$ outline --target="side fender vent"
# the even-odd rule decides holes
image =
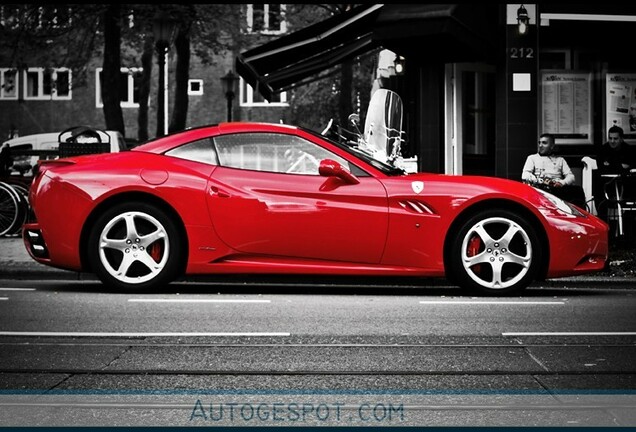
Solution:
[[[399,205],[407,211],[419,214],[427,214],[432,215],[437,214],[430,207],[423,203],[419,201],[411,200],[407,200],[403,201],[399,201]]]

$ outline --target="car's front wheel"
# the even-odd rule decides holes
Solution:
[[[541,250],[538,237],[534,227],[520,216],[511,211],[494,209],[481,212],[471,217],[462,224],[451,247],[449,269],[453,279],[463,288],[489,295],[510,294],[526,288],[535,277],[541,264]]]
[[[154,205],[145,203],[123,203],[112,207],[98,217],[90,232],[88,242],[88,258],[92,269],[104,284],[123,290],[143,290],[154,289],[171,282],[176,276],[179,266],[179,258],[182,254],[182,246],[175,223],[166,212]]]

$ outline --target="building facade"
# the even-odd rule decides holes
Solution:
[[[559,153],[566,157],[581,183],[582,157],[595,154],[595,146],[605,141],[608,127],[614,124],[622,126],[628,143],[636,144],[636,65],[630,52],[633,31],[636,27],[636,7],[623,3],[571,4],[540,3],[532,4],[462,3],[450,4],[361,5],[337,17],[316,19],[316,23],[305,27],[281,24],[291,20],[290,5],[271,5],[271,11],[282,13],[283,19],[271,19],[278,29],[264,27],[269,36],[241,49],[217,56],[214,69],[193,61],[190,73],[188,127],[226,120],[226,105],[220,78],[232,69],[242,78],[233,107],[233,120],[287,121],[293,93],[303,91],[305,82],[325,71],[364,54],[390,49],[405,70],[382,81],[382,85],[396,91],[404,101],[405,155],[418,157],[418,170],[451,174],[484,174],[519,180],[526,155],[536,152],[538,136],[545,131],[555,134]],[[20,134],[57,130],[78,123],[104,127],[99,100],[99,58],[92,79],[83,89],[72,88],[72,101],[61,84],[53,95],[46,92],[44,71],[20,71],[20,76],[1,64],[0,129],[4,135],[17,128]],[[126,65],[128,87],[133,89],[125,109],[126,123],[133,137],[137,113],[134,105],[134,69],[139,65]],[[47,79],[66,80],[66,72],[61,68]],[[149,130],[153,132],[154,106],[150,100]],[[168,77],[173,76],[174,64],[169,56]],[[245,17],[253,16],[247,5],[236,5],[245,8]],[[329,75],[320,82],[329,87]]]

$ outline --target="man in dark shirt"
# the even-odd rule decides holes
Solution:
[[[623,139],[623,129],[615,125],[608,130],[608,141],[597,150],[597,165],[598,169],[594,176],[593,185],[595,200],[599,216],[607,221],[608,209],[616,207],[616,203],[634,199],[636,195],[636,175],[629,172],[634,167],[633,150]]]
[[[597,162],[599,171],[602,175],[604,173],[619,174],[627,172],[632,168],[632,152],[630,146],[623,140],[623,129],[615,125],[608,130],[608,141],[599,148],[597,155]]]

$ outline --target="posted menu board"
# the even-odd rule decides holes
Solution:
[[[636,143],[636,74],[624,73],[608,73],[606,76],[606,129],[604,139],[607,139],[607,131],[611,126],[616,125],[623,129],[625,142]]]
[[[554,135],[556,144],[592,144],[592,137],[592,76],[591,72],[580,72],[568,70],[543,70],[541,74],[541,117],[542,133],[549,133]]]

